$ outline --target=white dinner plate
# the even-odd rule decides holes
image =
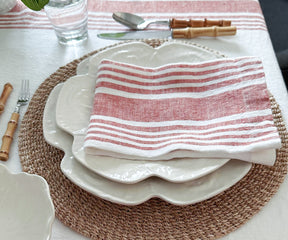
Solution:
[[[152,176],[156,176],[172,182],[182,182],[192,180],[208,174],[222,166],[230,160],[226,158],[220,159],[207,159],[187,158],[164,161],[138,161],[101,156],[94,156],[85,154],[83,147],[83,141],[89,122],[90,114],[93,102],[95,83],[95,76],[98,64],[105,58],[130,63],[154,67],[162,64],[181,61],[190,62],[195,62],[224,57],[220,55],[199,46],[173,42],[162,45],[160,48],[155,49],[143,43],[130,43],[107,49],[91,57],[90,62],[89,74],[76,76],[69,79],[65,82],[58,99],[56,109],[56,121],[59,127],[74,136],[72,151],[76,159],[85,166],[96,173],[112,180],[124,183],[135,183]],[[79,68],[79,72],[84,73],[87,62]]]
[[[157,177],[152,177],[134,184],[125,184],[113,181],[96,174],[75,160],[71,150],[71,146],[74,138],[69,134],[58,127],[55,120],[55,105],[60,91],[63,84],[59,84],[53,90],[49,96],[44,110],[43,123],[44,136],[47,142],[56,147],[64,151],[65,155],[61,162],[61,169],[65,176],[81,188],[97,196],[109,201],[126,205],[135,205],[140,204],[153,197],[158,197],[166,201],[176,205],[184,205],[196,203],[210,198],[227,189],[236,183],[246,175],[250,169],[252,164],[243,161],[231,160],[220,168],[209,174],[195,180],[189,181],[182,183],[173,183]]]
[[[55,216],[54,206],[50,194],[49,187],[45,179],[40,176],[23,172],[19,173],[11,173],[5,165],[0,164],[0,239],[7,240],[17,240],[21,239],[38,240],[46,240],[50,239],[52,226]]]

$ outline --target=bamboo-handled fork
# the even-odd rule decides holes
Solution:
[[[6,131],[2,139],[2,143],[0,151],[0,160],[5,161],[7,161],[9,157],[9,153],[11,144],[12,143],[14,134],[18,124],[19,116],[20,112],[20,108],[28,103],[30,95],[29,84],[29,80],[23,80],[21,86],[20,94],[19,95],[15,109],[8,123]]]

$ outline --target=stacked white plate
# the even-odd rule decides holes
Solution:
[[[103,59],[108,59],[148,67],[157,67],[167,63],[185,62],[194,63],[224,57],[220,54],[207,48],[189,43],[167,42],[157,48],[153,48],[144,43],[138,42],[130,42],[111,47],[96,54],[79,64],[77,71],[77,76],[71,78],[55,87],[48,98],[44,112],[43,124],[44,136],[47,142],[64,151],[65,155],[61,163],[61,171],[76,185],[97,196],[112,202],[129,205],[139,204],[153,197],[158,197],[177,205],[183,205],[195,203],[210,198],[232,186],[247,174],[251,167],[251,163],[236,160],[224,159],[176,159],[165,161],[146,161],[119,159],[110,157],[86,155],[83,148],[85,133],[89,123],[90,113],[93,104],[94,90],[96,82],[97,67]]]

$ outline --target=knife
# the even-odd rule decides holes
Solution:
[[[13,89],[13,87],[10,83],[6,83],[4,86],[0,99],[0,114],[4,111],[5,105],[8,98],[10,94]]]
[[[97,35],[99,38],[117,40],[141,39],[151,39],[155,38],[160,39],[171,38],[169,37],[176,38],[184,38],[189,39],[204,36],[211,37],[236,35],[236,26],[222,27],[214,26],[212,27],[187,28],[181,29],[175,29],[159,31],[158,30],[154,31],[130,31],[124,32],[106,33],[102,33]]]

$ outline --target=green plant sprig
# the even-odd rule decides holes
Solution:
[[[21,0],[27,7],[35,11],[39,11],[44,8],[45,5],[48,4],[49,0]]]

